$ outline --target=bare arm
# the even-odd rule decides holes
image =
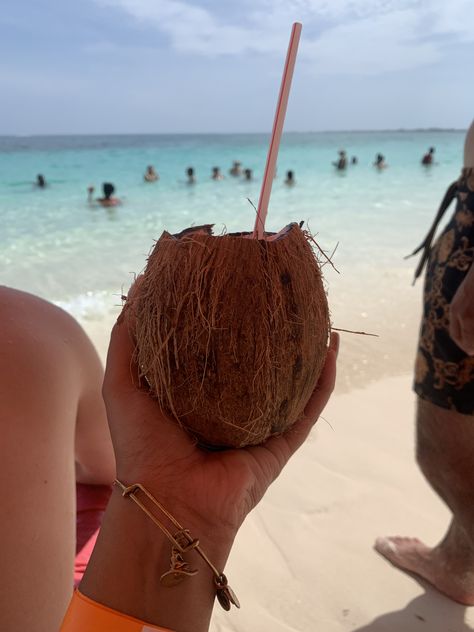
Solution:
[[[116,454],[118,478],[127,485],[140,482],[199,540],[203,549],[219,571],[223,570],[235,536],[245,517],[259,501],[291,456],[304,441],[323,409],[334,387],[337,338],[333,338],[323,374],[307,406],[304,417],[290,431],[279,437],[272,438],[261,446],[218,452],[205,452],[172,420],[167,417],[145,391],[137,387],[137,373],[131,362],[133,347],[123,317],[113,330],[108,357],[104,393]],[[124,498],[116,488],[108,508],[101,533],[80,589],[83,594],[98,602],[147,622],[183,632],[205,632],[208,628],[215,597],[215,590],[209,568],[192,552],[187,555],[188,560],[200,573],[175,587],[162,587],[158,577],[169,568],[171,547],[161,532],[131,501]]]
[[[75,452],[76,478],[78,482],[95,485],[100,484],[110,485],[115,477],[115,461],[105,407],[101,392],[104,375],[103,367],[96,350],[84,331],[74,321],[71,333],[73,340],[80,392],[77,410],[75,437]]]
[[[68,329],[61,311],[36,297],[7,288],[0,288],[0,433],[0,479],[2,483],[2,517],[0,521],[1,571],[0,578],[0,629],[5,632],[27,629],[31,632],[43,632],[57,629],[71,595],[74,556],[75,512],[74,436],[77,406],[80,394],[70,347],[67,341]]]
[[[0,287],[0,479],[2,483],[2,519],[0,523],[1,571],[0,576],[0,629],[4,632],[15,632],[26,629],[30,632],[43,632],[58,629],[72,592],[75,545],[75,439],[82,431],[95,443],[98,434],[104,437],[105,417],[103,410],[90,414],[99,407],[101,376],[100,364],[91,353],[91,344],[77,323],[62,310],[34,296],[8,288]],[[109,458],[109,483],[115,471],[110,467],[111,449],[103,445],[101,454],[96,454],[102,472],[105,463]],[[81,437],[77,459],[82,460],[86,451]],[[93,423],[102,425],[102,430],[89,431],[88,426]],[[76,433],[76,420],[82,429]]]

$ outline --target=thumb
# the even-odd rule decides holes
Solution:
[[[127,397],[136,392],[140,385],[139,370],[134,358],[135,344],[131,335],[129,321],[127,304],[123,310],[113,328],[111,334],[107,357],[103,389],[103,395],[106,402],[112,397],[119,400]]]

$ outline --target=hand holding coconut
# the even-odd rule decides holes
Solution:
[[[200,532],[219,529],[227,536],[233,537],[249,511],[257,504],[270,484],[275,480],[290,457],[304,441],[323,410],[334,387],[335,377],[335,366],[339,340],[338,335],[333,333],[325,364],[318,382],[312,385],[312,394],[302,416],[286,433],[269,439],[261,445],[231,450],[210,451],[200,447],[197,442],[168,415],[160,407],[150,396],[148,386],[140,381],[138,367],[133,362],[134,343],[129,334],[129,311],[125,308],[121,322],[114,326],[109,350],[104,388],[104,395],[117,461],[117,477],[126,481],[143,481],[154,489],[165,506],[175,509],[177,513],[193,514],[193,521],[199,521]]]
[[[323,371],[303,415],[290,430],[278,437],[273,437],[260,446],[214,452],[201,449],[184,430],[165,414],[149,395],[148,388],[140,387],[138,369],[132,360],[135,345],[129,334],[128,308],[113,329],[107,362],[104,394],[117,463],[117,478],[128,483],[138,481],[145,485],[176,518],[198,538],[203,549],[217,567],[223,569],[237,531],[247,515],[256,505],[292,455],[303,443],[327,402],[334,387],[338,339],[337,334],[333,334]],[[119,491],[114,490],[99,540],[80,589],[83,594],[98,602],[129,615],[182,632],[207,630],[215,596],[209,569],[194,555],[192,561],[200,574],[171,589],[160,586],[157,577],[169,564],[169,543],[144,514],[121,498]]]

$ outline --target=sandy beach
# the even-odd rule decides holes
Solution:
[[[366,388],[334,396],[308,442],[294,458],[257,509],[243,526],[227,567],[227,573],[243,604],[242,610],[229,614],[215,610],[212,631],[217,632],[243,631],[264,632],[312,631],[331,632],[464,632],[474,629],[474,608],[466,608],[447,599],[424,582],[400,572],[373,551],[373,542],[378,535],[390,534],[415,535],[432,544],[439,540],[448,524],[448,512],[424,480],[414,461],[414,397],[411,393],[409,375],[382,380]]]
[[[342,334],[336,391],[308,441],[295,456],[241,529],[225,572],[243,605],[241,609],[227,613],[215,607],[211,632],[315,632],[466,632],[474,629],[474,608],[465,608],[444,597],[426,583],[395,569],[372,549],[375,538],[380,535],[413,535],[433,545],[439,541],[448,525],[449,513],[425,481],[414,460],[414,419],[415,397],[411,390],[411,367],[417,336],[420,288],[413,292],[408,283],[406,292],[391,299],[389,292],[381,292],[376,305],[366,313],[366,318],[338,307],[341,297],[347,297],[340,282],[333,287],[335,311],[333,319],[348,318],[353,322],[368,322],[368,330],[380,333],[379,339]],[[111,315],[109,324],[87,321],[82,322],[104,358],[113,319]],[[394,300],[398,306],[396,326],[385,319],[395,310]],[[350,276],[344,284],[351,286]]]

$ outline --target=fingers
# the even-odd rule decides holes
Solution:
[[[290,449],[289,458],[303,443],[324,409],[334,389],[336,377],[336,364],[339,348],[340,337],[338,333],[332,332],[329,346],[324,367],[317,384],[305,408],[302,418],[286,433],[285,437]]]
[[[139,275],[134,281],[128,292],[125,304],[112,330],[107,357],[104,385],[104,395],[111,390],[115,391],[118,395],[131,388],[135,389],[140,386],[139,372],[134,360],[135,343],[132,338],[131,332],[133,329],[135,318],[133,307],[133,300],[139,287],[143,280],[143,275]]]
[[[328,349],[325,365],[317,384],[304,411],[304,416],[314,424],[317,420],[326,404],[331,394],[334,389],[336,377],[336,364],[339,348],[340,338],[338,332],[332,332],[331,335],[330,345]]]
[[[264,453],[272,453],[277,466],[273,474],[275,479],[288,460],[304,442],[326,405],[335,386],[336,372],[336,363],[339,347],[339,334],[332,332],[329,346],[324,367],[317,384],[308,402],[302,417],[285,433],[278,437],[272,437],[261,446],[250,449],[256,458],[265,458]]]
[[[126,305],[112,330],[107,357],[104,381],[103,394],[106,401],[110,398],[119,399],[130,394],[131,391],[136,391],[139,382],[138,369],[133,360],[135,345],[130,334],[129,322]]]
[[[152,425],[162,430],[168,435],[168,439],[185,434],[180,426],[166,414],[155,399],[150,396],[150,390],[145,379],[140,378],[138,367],[134,359],[135,345],[131,332],[131,323],[133,319],[133,313],[130,307],[126,304],[112,330],[105,370],[104,385],[102,390],[110,425],[115,426],[114,421],[121,419],[123,424],[133,424],[136,430],[140,426]],[[186,435],[188,441],[192,441]]]

